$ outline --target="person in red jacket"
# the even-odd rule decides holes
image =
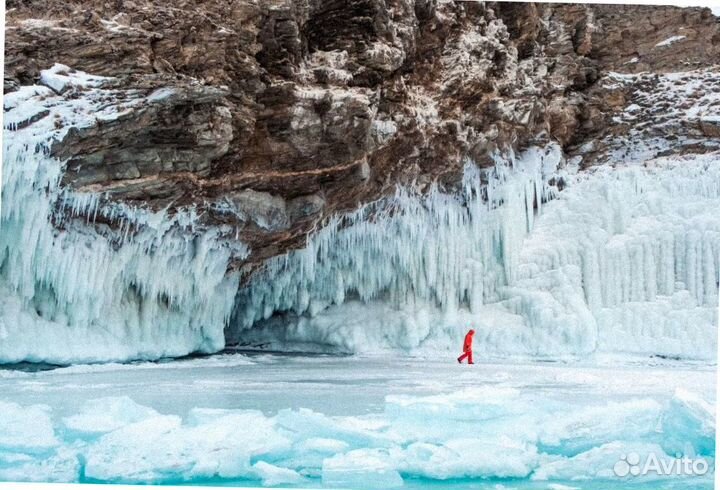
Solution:
[[[462,362],[466,357],[468,360],[468,364],[474,364],[472,354],[472,346],[473,338],[475,331],[471,328],[466,335],[464,340],[463,347],[463,354],[457,359],[458,363],[462,363]]]

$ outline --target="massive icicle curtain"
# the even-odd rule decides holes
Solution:
[[[77,194],[59,187],[63,163],[49,156],[51,142],[73,126],[92,124],[95,117],[113,118],[120,108],[98,103],[112,91],[101,89],[102,80],[78,72],[62,82],[84,85],[84,97],[68,100],[41,86],[24,87],[5,97],[6,118],[0,248],[0,362],[25,360],[65,362],[162,357],[223,349],[226,333],[238,340],[268,340],[283,348],[307,344],[354,352],[396,349],[454,348],[459,333],[471,324],[476,330],[476,349],[490,355],[555,356],[612,353],[652,354],[707,359],[714,358],[720,248],[720,165],[717,154],[655,159],[641,166],[602,167],[579,173],[564,162],[559,147],[536,148],[500,158],[492,169],[482,171],[468,161],[461,191],[452,194],[434,188],[424,197],[401,187],[395,195],[331,220],[309,239],[306,247],[273,259],[238,292],[238,277],[225,273],[230,256],[245,257],[249,251],[240,243],[226,242],[227,230],[194,228],[193,208],[170,214],[107,204],[99,195]],[[50,114],[31,124],[20,124],[46,109]],[[118,225],[115,230],[95,222],[97,215]],[[549,184],[562,178],[568,187],[561,192]],[[64,122],[60,130],[53,125],[56,116]]]
[[[309,240],[307,248],[269,261],[263,276],[240,291],[236,319],[239,339],[271,339],[281,344],[310,343],[339,346],[347,352],[391,348],[452,347],[468,324],[478,330],[475,347],[489,355],[563,356],[601,352],[711,359],[715,357],[720,245],[720,163],[716,154],[656,159],[642,167],[602,167],[578,174],[557,167],[563,159],[557,146],[532,150],[499,163],[484,176],[470,163],[466,169],[463,194],[450,196],[435,189],[423,198],[400,189],[394,198],[335,219]],[[561,193],[547,183],[560,177],[570,186]],[[280,322],[272,321],[273,314],[289,312]],[[362,309],[352,304],[358,300],[365,305]]]
[[[94,124],[96,118],[113,119],[121,109],[105,102],[116,94],[111,90],[100,89],[104,79],[76,72],[68,76],[59,74],[68,68],[58,65],[42,74],[48,80],[85,87],[82,98],[66,98],[43,86],[27,86],[5,96],[5,117],[0,234],[0,362],[29,361],[69,362],[119,360],[184,355],[192,351],[213,352],[224,347],[223,327],[231,312],[239,278],[226,274],[229,255],[248,253],[242,244],[230,244],[219,238],[221,230],[194,230],[193,210],[183,210],[172,215],[117,205],[100,206],[101,195],[76,194],[59,187],[63,163],[49,156],[52,141],[61,139],[70,127]],[[120,225],[116,231],[95,221],[98,216]],[[23,124],[46,109],[50,114],[29,125]],[[55,126],[56,119],[62,122],[59,129]]]

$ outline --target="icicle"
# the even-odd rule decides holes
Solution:
[[[114,360],[182,355],[195,351],[216,351],[224,346],[224,329],[232,310],[239,277],[225,274],[231,256],[242,258],[249,252],[242,244],[225,242],[219,230],[198,230],[196,209],[181,210],[170,217],[166,211],[154,212],[119,204],[101,205],[99,194],[77,193],[59,187],[63,163],[51,157],[47,148],[53,138],[59,139],[72,125],[92,124],[98,111],[95,101],[105,98],[107,90],[86,91],[82,99],[66,99],[38,87],[24,87],[6,97],[7,120],[23,120],[41,104],[51,112],[48,116],[22,129],[5,129],[0,226],[0,331],[5,333],[0,342],[0,363],[24,360],[60,362]],[[116,232],[92,226],[100,215],[119,226]],[[54,128],[55,114],[66,120],[61,131]],[[56,228],[52,223],[53,217],[63,226]]]
[[[466,162],[462,200],[432,188],[424,198],[401,188],[388,200],[370,204],[349,215],[332,218],[325,227],[308,240],[307,249],[269,260],[264,272],[254,279],[249,289],[241,291],[239,303],[245,310],[239,317],[246,328],[266,316],[268,304],[275,312],[291,309],[298,314],[306,312],[312,298],[322,303],[341,303],[348,293],[356,291],[364,302],[390,295],[396,304],[417,301],[430,301],[451,312],[472,302],[477,309],[483,303],[499,299],[497,289],[513,276],[521,241],[532,227],[536,189],[544,189],[544,182],[537,182],[544,158],[535,151],[514,159],[516,170],[508,172],[503,160],[486,176],[470,162]],[[485,203],[482,180],[490,178]],[[298,297],[296,302],[287,298]]]
[[[287,326],[282,338],[323,342],[329,331],[348,329],[354,322],[341,311],[354,312],[353,293],[371,310],[383,308],[383,320],[368,320],[356,328],[371,331],[401,329],[409,314],[414,328],[434,322],[425,328],[439,336],[447,323],[473,323],[492,352],[526,353],[531,355],[584,354],[598,350],[659,353],[707,358],[714,356],[720,223],[714,211],[720,206],[720,165],[714,164],[715,155],[697,156],[697,161],[656,161],[654,168],[604,168],[578,175],[562,174],[559,149],[532,149],[519,156],[511,155],[487,171],[466,163],[460,199],[433,189],[423,198],[401,187],[392,198],[368,205],[351,214],[333,218],[307,241],[307,248],[274,259],[238,294],[238,312],[234,327],[248,335],[261,335],[256,324],[273,312],[293,311],[300,316],[296,338],[292,325]],[[502,321],[522,324],[502,337],[494,320],[504,311],[515,319]],[[386,347],[404,346],[403,335],[388,331],[376,340]],[[560,193],[546,182],[559,174],[569,187]],[[375,348],[358,340],[345,347],[357,351]],[[313,305],[334,305],[327,319]],[[352,333],[362,340],[369,334]]]

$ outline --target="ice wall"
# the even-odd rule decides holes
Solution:
[[[44,86],[27,86],[5,96],[5,125],[3,143],[2,208],[0,218],[0,363],[24,360],[58,362],[101,361],[183,355],[195,351],[215,352],[224,346],[223,328],[231,311],[238,278],[226,273],[229,256],[248,254],[243,245],[222,240],[222,230],[196,230],[193,208],[173,213],[106,204],[100,195],[75,193],[59,188],[64,163],[50,156],[51,145],[73,127],[95,124],[97,119],[111,120],[125,108],[112,103],[118,92],[101,88],[104,80],[57,65],[41,75],[48,86],[62,84],[63,90],[82,90],[82,97],[64,97]]]
[[[602,351],[715,359],[717,337],[718,273],[720,261],[720,157],[717,153],[651,160],[640,166],[617,168],[602,167],[581,176],[554,202],[550,204],[523,246],[518,265],[518,280],[505,290],[504,295],[511,309],[529,319],[530,324],[549,330],[556,326],[571,343],[580,341],[579,331],[585,341],[595,336],[595,349]]]
[[[366,205],[352,214],[334,217],[309,240],[306,248],[271,260],[266,264],[264,273],[239,295],[240,325],[247,327],[279,310],[290,310],[297,314],[316,313],[332,304],[341,304],[349,297],[364,301],[383,299],[396,306],[417,300],[432,301],[445,311],[456,311],[462,303],[476,309],[489,300],[498,300],[498,288],[515,274],[514,267],[521,240],[532,226],[535,206],[540,207],[554,191],[544,183],[560,160],[560,148],[551,147],[546,151],[533,150],[513,162],[512,170],[502,161],[488,172],[481,172],[470,162],[466,166],[462,192],[449,195],[433,188],[425,198],[400,188],[393,198]]]
[[[571,356],[610,352],[708,359],[715,358],[720,240],[720,164],[717,153],[651,161],[642,167],[602,168],[576,175],[569,165],[560,171],[561,151],[551,146],[544,150],[532,149],[483,173],[468,163],[462,192],[451,196],[436,189],[424,198],[400,189],[394,199],[369,205],[348,216],[337,217],[310,239],[306,248],[272,260],[260,276],[239,292],[234,336],[242,342],[266,341],[305,348],[320,345],[352,352],[400,348],[415,351],[457,348],[458,339],[470,325],[476,329],[475,347],[482,355]],[[567,188],[560,192],[548,184],[561,178]]]
[[[24,360],[62,362],[118,360],[182,355],[195,351],[213,352],[224,347],[227,334],[232,341],[274,343],[277,347],[365,352],[396,348],[418,353],[457,348],[457,340],[470,325],[476,329],[476,350],[481,356],[577,356],[604,352],[706,359],[715,358],[720,237],[720,168],[718,153],[649,160],[642,166],[603,167],[578,174],[564,164],[561,150],[553,145],[499,158],[493,168],[481,170],[468,161],[461,189],[446,193],[436,187],[423,196],[407,189],[346,215],[333,217],[309,238],[306,248],[273,259],[238,292],[238,276],[225,274],[230,256],[242,258],[249,252],[240,242],[226,240],[229,230],[198,228],[193,209],[153,211],[108,203],[102,195],[76,193],[59,187],[64,164],[50,155],[51,144],[70,129],[117,117],[132,104],[143,104],[141,97],[121,99],[102,77],[94,77],[59,66],[42,73],[44,86],[24,87],[5,96],[4,160],[0,224],[0,362]],[[554,184],[562,181],[564,190],[560,193]]]

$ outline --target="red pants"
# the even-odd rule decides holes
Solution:
[[[464,353],[458,358],[458,362],[462,362],[466,357],[468,359],[468,363],[471,364],[473,363],[472,351],[468,351]]]

